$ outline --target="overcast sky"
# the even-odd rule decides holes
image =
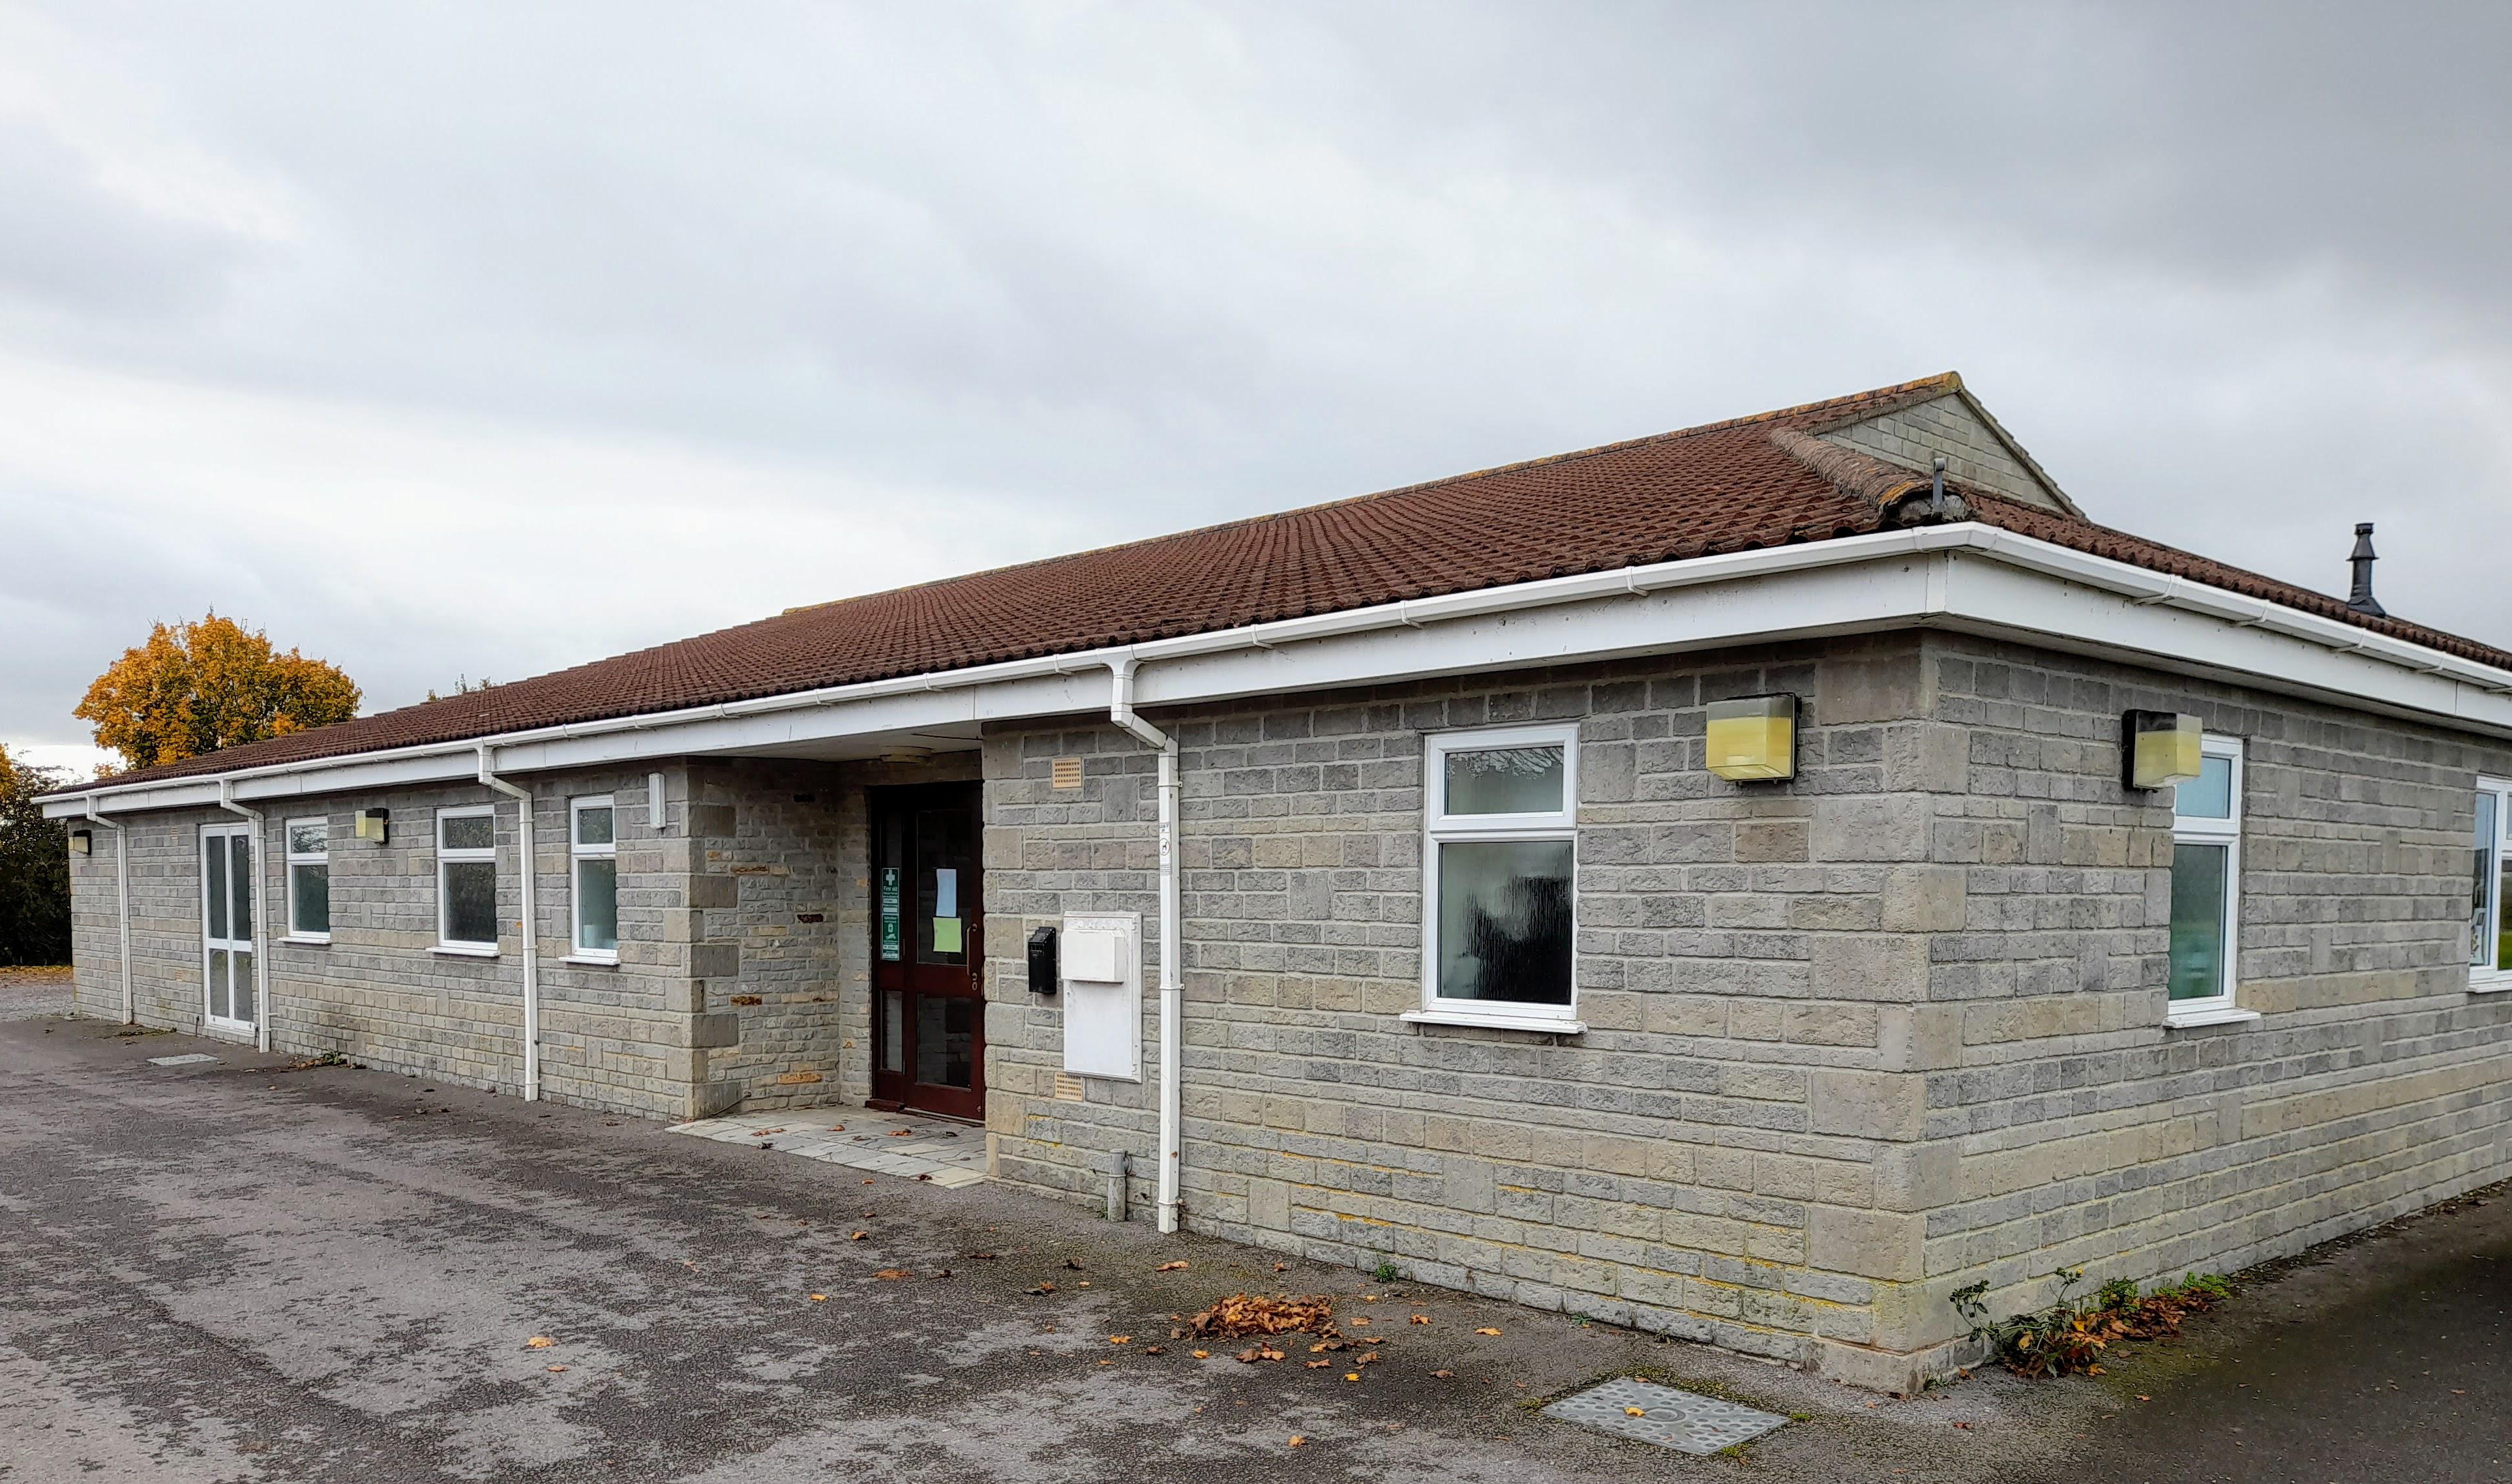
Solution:
[[[0,0],[0,744],[84,764],[83,687],[153,620],[221,610],[349,670],[377,711],[484,675],[505,680],[843,595],[1353,493],[1955,369],[2090,513],[2104,522],[2341,593],[2352,520],[2380,522],[2382,595],[2396,613],[2512,643],[2512,6],[2048,6],[1081,5],[13,4]]]

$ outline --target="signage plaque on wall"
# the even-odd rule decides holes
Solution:
[[[879,951],[882,961],[899,961],[901,957],[902,932],[902,909],[901,869],[885,866],[880,874],[879,927]]]

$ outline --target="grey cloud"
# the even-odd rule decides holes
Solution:
[[[131,221],[41,143],[0,144],[0,322],[12,352],[288,400],[683,448],[844,475],[877,506],[1020,532],[1026,556],[1347,494],[1956,367],[2100,519],[2326,588],[2339,584],[2347,522],[2380,520],[2395,608],[2512,641],[2489,554],[2512,547],[2512,300],[2499,262],[2512,223],[2512,13],[2495,7],[2207,6],[1525,6],[1422,4],[1080,8],[225,7],[157,14],[145,27],[64,7],[55,20],[158,105],[183,142],[281,187],[294,207],[286,240],[249,247]],[[333,628],[394,691],[659,638],[629,601],[522,634],[416,605],[376,614],[267,581],[272,630]],[[224,574],[258,573],[286,537],[222,531]],[[618,523],[711,520],[722,497],[700,487],[682,513],[617,506]],[[757,597],[738,580],[704,589],[711,622],[755,616]],[[909,558],[833,588],[935,575]],[[89,599],[119,635],[147,604]],[[55,680],[0,703],[59,709]],[[10,241],[51,244],[13,273]],[[480,555],[530,581],[530,557]]]

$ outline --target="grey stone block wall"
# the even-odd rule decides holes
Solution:
[[[285,1052],[334,1052],[379,1068],[511,1092],[522,1086],[522,1013],[517,803],[473,783],[311,799],[266,807],[259,907],[266,923],[272,1046]],[[695,1081],[688,912],[689,843],[675,823],[682,806],[667,799],[667,827],[658,833],[648,821],[646,769],[535,779],[543,1097],[581,1105],[667,1116],[688,1115]],[[130,816],[135,996],[139,1023],[197,1033],[203,1028],[199,829],[237,818],[213,808]],[[493,959],[432,954],[438,940],[434,810],[492,802],[497,814],[501,953]],[[617,805],[620,941],[617,965],[571,965],[568,800],[609,793]],[[74,860],[75,1008],[82,1015],[120,1017],[112,836],[98,830],[96,852]],[[313,817],[330,825],[331,943],[286,943],[283,833],[286,821]],[[352,838],[351,812],[373,805],[391,809],[390,838],[381,846]],[[678,768],[667,771],[667,791],[687,787]]]
[[[1826,1339],[1857,1347],[1879,1342],[1879,1280],[1916,1279],[1921,1217],[1901,1150],[1923,1139],[1924,1084],[1908,1063],[1948,882],[1926,859],[1935,795],[1964,786],[1964,737],[1936,720],[1919,640],[1907,637],[1275,701],[1161,722],[1180,736],[1184,778],[1185,1201],[1194,1227],[1362,1267],[1389,1259],[1416,1277],[1803,1361]],[[1024,994],[1015,947],[1029,926],[1082,908],[1156,912],[1153,757],[1129,738],[1099,725],[989,736],[988,912],[1021,930],[993,934],[991,1119],[1003,1177],[1087,1200],[1096,1188],[1090,1155],[1121,1147],[1145,1175],[1133,1196],[1149,1206],[1157,1085],[1090,1080],[1059,1097],[1061,1009]],[[1581,729],[1579,1012],[1590,1029],[1578,1036],[1410,1025],[1398,1017],[1420,1005],[1423,739],[1433,731],[1537,720],[1575,720]],[[1728,785],[1701,766],[1706,700],[1777,689],[1803,697],[1800,779],[1785,787]],[[1055,756],[1083,758],[1083,789],[1057,793],[1049,770]],[[1147,992],[1147,1071],[1158,1003]]]
[[[1924,1114],[1929,1145],[1953,1155],[1927,1219],[1925,1338],[1952,1331],[1941,1291],[1986,1278],[1995,1304],[2038,1303],[2058,1267],[2141,1280],[2273,1259],[2512,1174],[2512,996],[2468,993],[2468,907],[2476,775],[2512,768],[2512,749],[2396,720],[1974,640],[1940,636],[1929,643],[1940,715],[1968,733],[1968,794],[1934,822],[1931,855],[1963,877],[1961,925],[1931,940],[1931,1015],[1938,1018]],[[2130,707],[2192,712],[2246,745],[2237,1002],[2261,1020],[2201,1029],[2166,1030],[2171,796],[2133,794],[2118,784],[2117,718]]]
[[[1622,1320],[1901,1387],[1965,1354],[1949,1290],[1986,1278],[1994,1305],[2042,1302],[2055,1267],[2144,1280],[2280,1256],[2512,1173],[2504,1089],[2512,1000],[2467,993],[2466,908],[2475,774],[2512,769],[2512,751],[2412,723],[1958,636],[1916,636],[1309,698],[1158,720],[1181,737],[1185,772],[1185,1197],[1190,1225],[1275,1247]],[[1580,722],[1579,1036],[1407,1026],[1419,998],[1423,739],[1428,732],[1540,718]],[[989,737],[989,911],[1026,926],[1082,908],[1155,913],[1152,756],[1126,736],[1093,725]],[[2207,1030],[2165,1027],[2172,802],[2119,783],[2118,716],[2130,707],[2192,711],[2247,743],[2239,999],[2263,1019]],[[991,1119],[1004,1177],[1089,1201],[1098,1151],[1134,1154],[1137,1209],[1149,1207],[1157,1086],[1093,1080],[1059,1088],[1060,1010],[1021,993],[1015,932],[996,935]],[[1785,788],[1737,788],[1701,768],[1702,701],[1773,688],[1804,696],[1802,777]],[[1051,788],[1054,757],[1083,759],[1081,791]],[[1147,995],[1146,1068],[1158,1009]]]

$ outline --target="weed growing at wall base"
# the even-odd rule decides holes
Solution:
[[[2060,1269],[2051,1275],[2061,1281],[2057,1300],[2045,1308],[2012,1314],[2002,1321],[1985,1320],[1985,1281],[1973,1284],[1948,1295],[1958,1313],[1972,1325],[1972,1336],[1989,1342],[1994,1357],[2011,1372],[2033,1378],[2073,1374],[2101,1375],[2100,1360],[2113,1341],[2155,1339],[2178,1334],[2184,1316],[2209,1309],[2232,1297],[2232,1282],[2221,1274],[2189,1272],[2178,1284],[2165,1284],[2140,1297],[2136,1282],[2117,1279],[2100,1286],[2088,1304],[2078,1305],[2069,1297],[2083,1279],[2082,1269]]]

